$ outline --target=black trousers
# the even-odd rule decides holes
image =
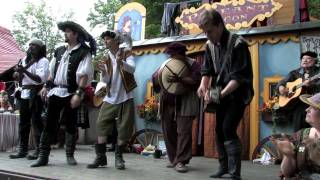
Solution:
[[[233,99],[223,99],[216,112],[216,128],[215,128],[217,139],[218,141],[223,143],[223,142],[231,140],[238,139],[237,130],[237,128],[242,117],[245,109],[246,105],[241,102],[241,101],[235,98]]]
[[[57,137],[58,132],[60,124],[59,123],[60,118],[63,116],[63,117],[67,119],[65,120],[66,132],[70,134],[76,134],[77,130],[77,124],[76,126],[77,120],[77,108],[72,109],[70,105],[70,101],[73,95],[65,97],[62,98],[54,95],[49,97],[48,106],[48,116],[46,126],[44,129],[43,133],[49,134],[50,138],[50,144],[54,143],[56,142],[54,142]]]
[[[305,121],[306,117],[306,110],[308,107],[309,106],[301,101],[298,101],[295,105],[292,110],[289,110],[293,113],[289,113],[292,115],[288,118],[291,119],[292,119],[293,128],[294,132],[295,132],[304,128],[308,128],[311,126]]]
[[[44,127],[41,115],[43,107],[43,103],[41,97],[39,96],[34,96],[32,100],[30,99],[20,99],[20,120],[19,127],[20,143],[25,145],[23,146],[27,147],[28,145],[29,137],[31,125],[32,124],[33,131],[35,142],[36,140],[36,145],[38,145],[40,140],[40,137]]]

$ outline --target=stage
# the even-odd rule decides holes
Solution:
[[[208,177],[212,172],[216,170],[218,166],[218,161],[212,158],[198,157],[193,157],[189,166],[190,171],[184,174],[178,173],[172,169],[165,167],[167,162],[167,158],[159,159],[155,159],[153,158],[131,153],[124,154],[127,170],[117,170],[114,166],[114,153],[110,152],[107,153],[108,159],[108,166],[105,168],[91,169],[87,169],[86,165],[91,162],[95,156],[94,151],[92,146],[86,146],[82,145],[77,147],[75,155],[78,162],[78,166],[70,166],[66,164],[64,149],[53,149],[50,157],[50,161],[48,166],[37,168],[30,168],[29,165],[33,162],[25,158],[21,159],[8,159],[9,152],[0,152],[0,179],[9,179],[8,176],[4,176],[5,172],[15,172],[20,174],[20,176],[24,175],[25,178],[10,176],[11,180],[34,179],[54,179],[77,180],[103,180],[107,179],[114,180],[149,180],[154,179],[165,180],[169,180],[173,179],[178,180],[197,180],[212,179]],[[242,178],[248,180],[274,180],[279,179],[277,176],[279,169],[279,165],[269,165],[267,166],[254,164],[250,161],[242,161]],[[33,175],[33,177],[28,177],[25,175]]]

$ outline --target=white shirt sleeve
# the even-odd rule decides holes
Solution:
[[[108,73],[108,69],[106,64],[105,66],[104,64],[106,71],[105,73],[101,73],[100,80],[101,78],[103,82],[108,83],[109,82],[111,77],[110,76]]]
[[[49,68],[49,75],[51,78],[55,78],[53,77],[54,71],[54,67],[56,63],[56,58],[54,58],[50,61]]]
[[[132,56],[128,56],[130,57],[127,57],[126,61],[123,61],[123,66],[124,70],[132,74],[135,72],[135,66],[134,57]]]
[[[36,70],[36,75],[38,75],[41,79],[42,83],[45,83],[47,81],[49,74],[49,63],[48,59],[44,58],[43,58],[37,63]]]
[[[93,79],[94,70],[92,61],[92,57],[90,53],[88,53],[85,57],[79,64],[78,69],[77,67],[76,78],[77,84],[79,84],[80,78],[80,77],[84,75],[88,75],[88,78],[87,85],[89,85]]]

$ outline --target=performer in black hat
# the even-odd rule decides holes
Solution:
[[[285,96],[287,95],[289,90],[286,86],[287,82],[291,82],[296,80],[301,77],[303,80],[302,94],[314,94],[320,91],[320,82],[318,78],[314,81],[310,81],[310,78],[319,73],[320,68],[316,66],[317,62],[317,55],[315,52],[307,51],[300,54],[300,67],[292,71],[283,79],[278,83],[278,90],[280,95]],[[302,102],[297,99],[292,99],[293,103],[288,103],[289,106],[287,108],[292,112],[288,118],[288,119],[292,120],[293,128],[295,132],[301,129],[310,127],[310,125],[305,121],[306,113],[305,109],[309,106]]]
[[[19,81],[21,81],[22,88],[19,99],[20,106],[19,139],[19,145],[18,152],[9,156],[11,159],[27,157],[30,161],[38,158],[40,137],[43,129],[43,123],[41,117],[41,115],[43,104],[42,100],[38,93],[41,90],[42,86],[47,80],[49,73],[49,62],[46,56],[46,45],[41,40],[37,39],[32,39],[29,44],[29,48],[27,52],[27,56],[21,60],[21,63],[15,67],[16,72],[12,75]],[[28,152],[28,145],[29,141],[30,127],[34,128],[33,129],[33,133],[35,141],[36,149],[34,153],[27,156]]]
[[[58,28],[64,32],[67,46],[62,46],[56,49],[54,57],[50,64],[50,73],[47,84],[43,88],[41,93],[43,98],[48,97],[48,116],[46,126],[41,136],[39,158],[31,167],[43,166],[48,164],[48,158],[51,150],[50,145],[53,143],[56,136],[59,125],[60,114],[63,113],[62,116],[66,118],[66,150],[67,162],[70,166],[78,164],[74,158],[74,154],[76,142],[76,137],[77,127],[76,125],[78,116],[77,112],[84,95],[84,89],[91,81],[93,77],[92,55],[94,55],[96,51],[96,45],[95,41],[89,33],[80,25],[71,21],[66,21],[64,22],[58,23]],[[89,42],[90,47],[84,43]]]

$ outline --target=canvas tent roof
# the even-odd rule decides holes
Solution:
[[[19,47],[14,38],[9,30],[5,28],[0,26],[0,73],[1,73],[6,70],[18,63],[19,59],[23,58],[25,54],[19,49]]]

